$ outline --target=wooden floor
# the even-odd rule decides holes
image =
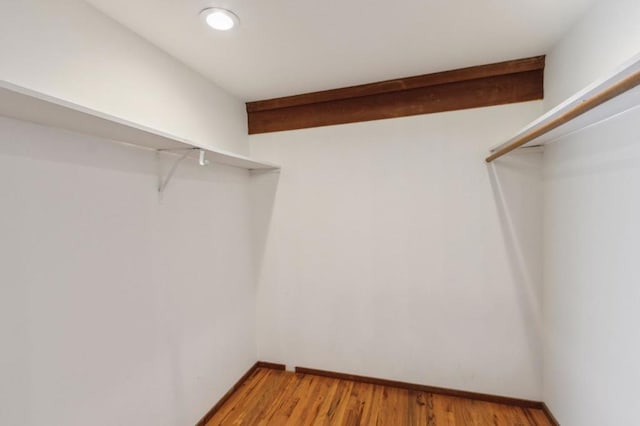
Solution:
[[[206,426],[222,425],[389,425],[470,426],[474,425],[537,426],[552,426],[541,410],[524,408],[396,388],[317,376],[260,368],[236,391],[210,420]]]

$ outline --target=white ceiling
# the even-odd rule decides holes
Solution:
[[[548,53],[555,42],[594,0],[395,0],[388,2],[376,0],[88,0],[91,4],[245,101],[264,99],[415,75]],[[205,26],[198,16],[199,10],[210,6],[219,6],[233,10],[240,18],[241,26],[231,33],[216,32]]]

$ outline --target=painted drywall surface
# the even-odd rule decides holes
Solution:
[[[258,358],[286,363],[289,367],[304,366],[460,389],[536,399],[541,398],[541,153],[517,154],[488,167],[484,161],[489,146],[502,141],[542,112],[541,101],[521,104],[322,128],[250,136],[253,154],[283,164],[282,173],[255,176],[257,227],[255,247],[264,247],[258,270]]]
[[[194,425],[256,360],[255,311],[255,287],[251,273],[250,196],[250,178],[245,170],[217,166],[202,168],[194,161],[183,162],[162,201],[158,200],[154,155],[150,152],[0,117],[0,384],[0,425]]]
[[[544,305],[545,319],[544,398],[562,425],[581,426],[637,424],[638,384],[640,380],[640,341],[637,337],[640,320],[640,277],[637,266],[640,249],[640,129],[640,108],[550,144],[545,152],[545,238]]]
[[[19,1],[3,1],[1,5],[2,21],[0,32],[1,79],[77,103],[194,141],[212,148],[220,148],[247,155],[248,151],[245,108],[242,103],[168,55],[81,0],[23,0]]]
[[[544,372],[544,399],[561,423],[568,426],[585,426],[605,424],[637,424],[637,386],[640,376],[637,360],[640,356],[636,326],[640,322],[637,263],[639,234],[638,221],[640,206],[638,195],[640,152],[638,125],[639,111],[633,111],[560,140],[547,146],[544,157],[545,176],[544,193],[544,307],[545,329]],[[609,0],[596,2],[593,9],[562,39],[548,56],[545,89],[548,107],[611,71],[640,51],[640,3],[632,0]]]
[[[572,27],[547,55],[545,75],[545,108],[550,109],[591,83],[612,73],[620,65],[640,51],[640,3],[636,0],[597,0],[587,14]]]

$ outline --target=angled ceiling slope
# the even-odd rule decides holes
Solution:
[[[541,0],[529,2],[508,0],[401,0],[390,2],[375,0],[326,1],[290,0],[252,1],[229,0],[85,0],[100,10],[245,101],[272,98],[429,73],[544,54],[594,0]],[[239,30],[228,33],[215,32],[204,25],[198,16],[199,10],[211,6],[225,7],[237,13],[241,21]]]

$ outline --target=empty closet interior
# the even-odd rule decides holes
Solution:
[[[360,0],[339,3],[278,0],[271,2],[148,0],[1,0],[0,43],[0,425],[211,425],[218,424],[555,425],[637,425],[640,300],[638,262],[640,223],[640,1],[624,0],[446,2],[405,0],[393,4]]]

